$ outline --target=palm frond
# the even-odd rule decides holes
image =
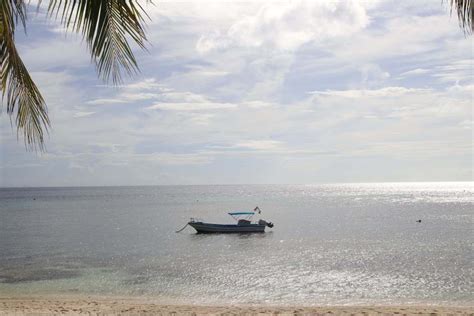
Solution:
[[[450,0],[451,14],[454,9],[458,17],[459,24],[465,33],[466,34],[472,34],[474,31],[474,26],[473,22],[474,10],[473,0]]]
[[[2,93],[2,106],[6,103],[7,112],[11,117],[16,113],[16,124],[18,133],[23,132],[25,143],[28,149],[44,148],[44,133],[48,131],[49,121],[45,103],[38,89],[29,74],[19,55],[14,42],[15,29],[18,22],[25,26],[26,18],[26,6],[23,0],[2,0],[0,3],[0,52],[1,64],[0,77]]]
[[[82,34],[87,43],[90,50],[92,59],[95,63],[99,74],[106,81],[111,80],[116,84],[121,82],[123,72],[130,75],[139,71],[138,65],[128,41],[130,37],[140,48],[145,49],[146,38],[144,30],[144,17],[146,13],[138,1],[130,0],[51,0],[48,7],[49,14],[58,17],[66,28]]]

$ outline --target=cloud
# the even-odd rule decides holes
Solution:
[[[147,78],[143,80],[141,80],[141,81],[122,86],[125,89],[134,91],[137,90],[141,91],[144,90],[150,90],[159,89],[163,88],[163,85],[158,83],[156,79],[154,78]]]
[[[217,30],[200,37],[196,45],[197,52],[204,53],[234,46],[247,47],[264,47],[268,49],[294,50],[311,41],[318,41],[343,35],[347,35],[358,31],[366,27],[369,23],[369,19],[363,6],[360,2],[352,1],[292,1],[290,2],[267,2],[262,5],[255,14],[242,17],[236,21],[227,29],[222,31]]]
[[[406,77],[420,75],[425,74],[430,72],[430,70],[421,68],[417,68],[415,69],[401,73],[399,76],[400,77]]]
[[[378,89],[368,90],[364,89],[350,90],[340,90],[314,91],[308,92],[313,95],[330,96],[335,96],[347,98],[375,97],[397,97],[402,96],[408,94],[430,93],[431,89],[410,88],[400,87],[395,86],[393,87],[386,87]]]
[[[464,120],[459,123],[459,127],[460,126],[464,129],[473,129],[474,121],[470,120]]]
[[[160,153],[156,153],[149,155],[137,155],[138,159],[143,160],[154,163],[168,165],[195,165],[208,164],[212,162],[213,158],[208,156],[194,153],[190,154],[178,154],[162,152]]]
[[[452,37],[456,39],[459,34],[451,21],[446,17],[446,13],[437,13],[434,15],[427,14],[419,15],[412,15],[408,14],[391,19],[387,19],[383,25],[384,29],[377,28],[362,32],[355,33],[349,41],[339,41],[335,40],[328,43],[326,50],[338,57],[339,61],[345,60],[352,63],[377,63],[382,60],[387,60],[392,58],[401,57],[412,59],[419,58],[419,65],[425,64],[427,60],[427,55],[431,58],[430,63],[438,63],[446,59],[446,55],[454,55],[447,53],[456,43],[446,43],[441,40]],[[427,25],[437,25],[436,31],[425,26]],[[462,41],[463,48],[467,50],[467,45],[466,41]],[[441,50],[437,50],[442,44],[447,46]]]
[[[269,140],[249,140],[249,141],[238,143],[234,146],[237,147],[242,147],[251,149],[260,150],[274,149],[278,147],[283,143],[279,141]]]
[[[222,110],[233,109],[239,107],[246,107],[255,109],[273,106],[270,102],[259,100],[254,100],[244,101],[240,103],[216,102],[203,95],[187,91],[176,91],[170,88],[165,84],[158,84],[154,78],[148,78],[139,82],[119,87],[119,92],[115,98],[100,98],[87,101],[86,104],[91,105],[121,104],[128,103],[135,103],[139,101],[149,101],[153,103],[146,105],[143,109],[148,111],[152,110],[173,111],[199,111]],[[209,115],[205,116],[201,116],[194,118],[194,122],[207,123],[212,116]]]
[[[247,107],[256,109],[260,108],[264,108],[271,107],[272,105],[272,103],[267,102],[259,100],[254,100],[250,101],[245,101],[241,104],[244,106],[248,106]]]
[[[457,82],[456,84],[447,88],[447,91],[450,92],[458,94],[463,93],[467,93],[472,95],[474,92],[474,84],[461,85]]]
[[[86,104],[95,105],[108,104],[127,103],[129,102],[129,100],[123,99],[105,98],[100,98],[98,99],[90,100],[86,102]]]
[[[193,74],[202,77],[218,77],[230,75],[231,73],[227,71],[225,71],[214,69],[208,67],[197,65],[189,65],[188,64],[187,69],[191,70]]]
[[[176,91],[163,84],[158,84],[154,78],[148,78],[139,82],[123,86],[119,88],[118,96],[113,98],[99,98],[85,102],[90,105],[129,103],[135,103],[141,101],[148,101],[145,103],[140,103],[145,105],[143,109],[147,111],[155,110],[170,111],[198,111],[221,110],[236,108],[239,105],[226,102],[216,102],[203,95],[186,91]],[[262,106],[263,102],[249,102],[250,106]],[[210,115],[204,119],[201,115],[201,123],[210,119]]]
[[[34,35],[25,39],[19,33],[18,42],[27,64],[47,101],[53,126],[47,144],[48,153],[38,157],[24,151],[5,116],[0,127],[2,171],[0,182],[4,185],[140,184],[250,182],[320,182],[391,179],[396,169],[397,180],[470,179],[472,166],[472,44],[460,31],[455,17],[450,18],[445,5],[429,1],[256,1],[193,1],[187,2],[162,0],[158,5],[145,7],[151,18],[146,29],[151,44],[148,52],[135,51],[142,73],[117,87],[101,84],[90,62],[87,50],[78,37],[64,37],[54,31],[55,25],[39,23],[30,29]],[[351,170],[358,170],[360,178],[351,177]],[[25,171],[17,166],[30,166]]]
[[[80,118],[90,116],[96,113],[97,112],[76,112],[74,115],[75,118]]]
[[[443,65],[436,66],[432,74],[433,77],[437,78],[439,82],[447,83],[468,82],[472,82],[473,76],[473,63],[472,59],[466,59],[460,60],[453,61],[447,64]]]
[[[162,109],[171,110],[173,109],[172,104],[176,105],[176,110],[199,109],[229,108],[235,106],[225,103],[218,103],[210,101],[207,97],[199,94],[187,91],[177,91],[168,87],[164,84],[158,84],[154,78],[148,78],[141,81],[131,84],[118,87],[119,91],[113,98],[99,98],[87,101],[86,104],[93,105],[106,104],[135,103],[139,101],[155,101],[155,104],[145,107],[149,110],[154,109]],[[160,100],[162,102],[156,102],[156,100]]]
[[[206,102],[202,102],[198,103],[157,103],[145,108],[145,110],[153,110],[176,111],[191,111],[212,110],[220,110],[236,108],[238,106],[235,104],[226,103]]]
[[[366,87],[382,86],[385,81],[391,77],[390,73],[386,71],[382,70],[380,66],[376,64],[366,64],[360,67],[362,85]]]
[[[106,87],[110,87],[115,89],[111,89],[112,94],[116,94],[116,96],[109,98],[99,98],[87,101],[86,103],[92,105],[109,104],[128,103],[136,101],[144,100],[155,99],[161,95],[170,90],[165,88],[163,84],[158,84],[155,78],[145,78],[143,80],[125,85],[122,85],[117,87],[105,86]],[[117,90],[120,93],[116,93]]]
[[[238,142],[235,144],[233,144],[225,146],[219,145],[221,146],[212,146],[212,148],[223,149],[236,149],[241,148],[254,150],[261,151],[265,151],[278,149],[282,149],[283,142],[274,140],[248,140],[246,141]]]

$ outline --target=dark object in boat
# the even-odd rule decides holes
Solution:
[[[241,226],[243,225],[247,225],[251,224],[251,221],[249,220],[244,219],[240,219],[239,221],[238,219],[238,224],[236,224]]]

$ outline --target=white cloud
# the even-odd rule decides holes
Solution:
[[[364,87],[374,87],[383,86],[385,81],[391,77],[390,73],[386,71],[382,70],[380,66],[376,64],[366,64],[360,67],[361,77],[361,82]]]
[[[126,103],[129,101],[124,99],[105,98],[100,98],[98,99],[90,100],[85,103],[87,104],[94,105],[109,104]]]
[[[236,104],[226,103],[207,102],[193,103],[181,103],[175,102],[177,103],[157,103],[145,108],[147,110],[153,110],[176,111],[191,111],[212,110],[220,110],[236,108],[237,106]]]
[[[383,1],[369,4],[365,1],[196,1],[186,2],[165,0],[146,8],[152,19],[147,29],[150,41],[149,53],[136,52],[143,74],[118,87],[100,85],[84,45],[76,38],[66,38],[44,29],[53,26],[37,25],[38,39],[24,40],[19,35],[19,46],[27,64],[47,101],[52,121],[52,129],[47,143],[48,154],[37,157],[24,152],[23,145],[16,140],[7,118],[2,118],[0,141],[3,172],[1,181],[15,181],[23,186],[34,174],[35,183],[73,184],[127,184],[233,182],[283,182],[352,181],[349,170],[360,170],[361,179],[387,179],[395,169],[399,179],[469,179],[472,158],[472,41],[463,37],[455,17],[450,18],[442,4],[433,2]],[[17,166],[29,166],[25,173]]]
[[[87,49],[81,45],[79,39],[71,39],[61,38],[63,39],[58,39],[43,41],[36,41],[28,43],[28,45],[20,44],[19,48],[21,57],[30,70],[35,71],[46,71],[61,67],[69,69],[75,67],[87,67],[94,68],[90,61]]]
[[[440,65],[435,68],[432,74],[432,76],[436,78],[441,82],[447,83],[468,82],[472,82],[473,76],[473,63],[472,59],[466,59],[464,60],[456,60],[444,65]]]
[[[251,140],[244,142],[238,143],[234,146],[239,147],[241,147],[259,150],[273,149],[278,147],[283,143],[279,141],[269,140]]]
[[[197,154],[178,154],[162,152],[163,153],[156,153],[148,155],[137,155],[138,158],[154,163],[168,165],[194,165],[207,164],[211,163],[213,159],[205,155]]]
[[[165,84],[158,84],[154,78],[147,78],[147,79],[131,84],[118,87],[119,90],[113,90],[113,92],[118,91],[114,97],[110,98],[100,98],[87,101],[86,103],[92,105],[107,104],[130,103],[136,103],[137,101],[156,100],[164,101],[156,103],[152,106],[148,106],[147,109],[157,109],[159,108],[171,110],[170,104],[176,104],[176,110],[186,110],[186,108],[195,108],[191,103],[197,103],[201,104],[201,108],[222,108],[229,107],[229,104],[219,103],[212,102],[205,96],[187,91],[177,91],[167,87]],[[185,103],[189,103],[189,107],[185,107]]]
[[[97,112],[76,112],[74,115],[74,117],[79,118],[90,116],[96,113]]]
[[[309,92],[310,94],[326,96],[337,96],[347,98],[375,97],[397,97],[408,94],[430,93],[432,89],[407,88],[394,86],[396,87],[387,87],[378,89],[368,90],[364,89],[350,90],[337,90],[317,91],[313,91]]]
[[[459,123],[459,125],[464,129],[473,129],[474,123],[474,121],[470,120],[465,120]]]
[[[242,17],[236,21],[227,29],[223,31],[217,30],[200,37],[195,47],[201,54],[233,46],[252,47],[264,47],[268,49],[294,50],[311,41],[318,41],[343,35],[347,35],[359,31],[368,25],[369,20],[362,2],[353,1],[287,1],[283,2],[266,2],[259,8],[255,14]]]
[[[154,78],[146,78],[146,79],[133,83],[123,86],[125,89],[132,90],[150,90],[159,89],[163,88],[163,85],[158,83],[156,79]]]
[[[247,140],[249,141],[240,142],[232,146],[232,147],[241,148],[246,148],[256,150],[267,150],[279,148],[283,144],[281,141],[269,140]]]
[[[360,32],[353,35],[350,40],[344,41],[331,41],[326,49],[334,54],[340,61],[345,60],[352,63],[368,62],[375,63],[379,61],[397,57],[412,58],[419,56],[421,62],[425,63],[427,56],[431,56],[430,63],[437,62],[445,60],[448,50],[437,50],[437,48],[444,43],[440,39],[458,36],[460,35],[456,25],[444,14],[421,16],[408,15],[386,20],[385,29],[373,29],[366,32]],[[426,25],[436,25],[436,32],[431,28],[427,28]],[[462,45],[467,45],[464,40]]]
[[[461,85],[458,83],[456,83],[456,84],[447,88],[447,91],[450,92],[458,94],[461,93],[467,93],[472,95],[474,92],[474,84]]]
[[[272,103],[267,102],[259,100],[254,100],[250,101],[245,101],[241,104],[250,108],[256,108],[254,109],[263,108],[271,107],[272,105]]]
[[[186,68],[189,69],[196,75],[202,77],[217,77],[230,75],[231,73],[227,71],[224,71],[207,67],[194,65],[190,65]]]
[[[404,72],[399,75],[401,77],[406,77],[420,75],[425,74],[430,72],[430,70],[421,68],[418,68]]]

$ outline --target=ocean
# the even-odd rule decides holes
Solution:
[[[328,305],[413,304],[473,305],[473,269],[473,244],[474,186],[472,182],[453,183],[393,183],[302,185],[242,185],[40,188],[0,188],[0,296],[55,294],[151,297],[168,303],[209,304]],[[228,211],[251,211],[256,205],[262,209],[260,217],[276,225],[263,234],[237,235],[197,235],[191,227],[175,234],[192,217],[219,223],[233,223]]]

